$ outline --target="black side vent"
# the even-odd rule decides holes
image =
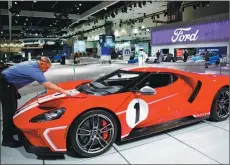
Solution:
[[[198,81],[196,86],[194,90],[188,100],[188,102],[192,103],[194,101],[198,94],[202,86],[202,82],[200,81]]]
[[[40,106],[37,108],[40,108],[42,110],[51,110],[57,108],[55,107],[50,107]]]

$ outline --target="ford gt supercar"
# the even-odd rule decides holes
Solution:
[[[45,91],[34,98],[18,109],[14,117],[14,123],[20,130],[20,139],[24,142],[27,152],[31,152],[39,155],[44,154],[62,154],[70,150],[76,151],[75,153],[84,157],[93,157],[101,154],[105,152],[111,147],[114,142],[119,143],[125,142],[182,126],[198,122],[204,119],[208,119],[216,121],[223,121],[229,117],[229,81],[227,76],[219,75],[212,75],[200,74],[170,69],[149,67],[143,67],[139,68],[125,68],[117,70],[94,81],[87,80],[67,82],[58,85],[76,94],[72,97],[50,91]]]

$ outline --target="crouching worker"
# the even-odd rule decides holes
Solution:
[[[11,67],[6,69],[1,73],[0,78],[0,98],[2,105],[3,122],[2,141],[2,146],[6,146],[9,147],[14,148],[22,146],[21,143],[13,138],[13,135],[17,134],[17,130],[13,122],[13,117],[17,109],[17,100],[20,99],[20,95],[18,92],[19,89],[35,81],[41,84],[46,88],[54,91],[60,93],[65,94],[70,96],[72,95],[70,92],[63,89],[50,82],[49,83],[43,74],[50,68],[52,64],[49,58],[45,57],[41,57],[36,61],[29,61],[23,62]]]

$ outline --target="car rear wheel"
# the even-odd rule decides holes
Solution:
[[[70,144],[72,149],[79,155],[85,157],[92,157],[100,155],[106,152],[112,145],[116,139],[117,133],[117,123],[113,115],[110,113],[106,111],[102,110],[92,110],[90,111],[85,113],[77,118],[72,125],[70,129],[69,136]]]
[[[215,121],[222,121],[226,120],[229,116],[229,88],[225,87],[221,89],[220,89],[216,95],[213,102],[210,116],[210,120]]]

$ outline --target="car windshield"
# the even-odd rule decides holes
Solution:
[[[125,89],[126,89],[142,75],[142,73],[133,72],[127,71],[118,70],[108,75],[106,75],[90,83],[85,83],[78,87],[77,88],[78,91],[83,93],[97,95],[104,95],[113,94],[121,91]]]

